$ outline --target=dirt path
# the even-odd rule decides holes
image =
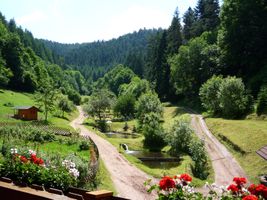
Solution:
[[[191,114],[192,119],[191,124],[191,125],[195,131],[198,136],[205,141],[205,145],[208,153],[212,162],[212,164],[215,174],[215,183],[218,185],[227,185],[231,183],[233,179],[233,177],[238,176],[246,177],[245,173],[243,170],[228,150],[215,138],[208,129],[206,124],[202,116],[200,115],[195,114]]]
[[[79,114],[80,112],[80,116],[71,122],[71,126],[76,129],[80,129],[82,135],[90,136],[90,138],[94,141],[98,148],[101,159],[103,160],[107,168],[111,175],[113,182],[118,193],[118,196],[123,197],[134,200],[149,200],[155,199],[155,196],[147,193],[143,183],[148,179],[152,179],[147,174],[138,169],[127,161],[117,150],[114,146],[104,139],[85,128],[82,124],[85,118],[86,118],[82,109],[78,106]]]

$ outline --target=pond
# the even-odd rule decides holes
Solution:
[[[113,132],[108,132],[104,134],[106,135],[106,136],[110,138],[136,138],[140,137],[140,135],[135,133],[130,134],[128,133]]]
[[[151,168],[155,168],[168,169],[173,167],[177,167],[180,163],[181,159],[176,157],[173,157],[166,153],[162,152],[154,152],[140,151],[126,150],[125,152],[136,157],[143,162],[143,164]]]

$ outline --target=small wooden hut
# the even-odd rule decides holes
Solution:
[[[18,119],[29,120],[37,120],[38,118],[38,111],[40,111],[37,107],[33,106],[17,106],[15,107],[14,108],[14,118]]]

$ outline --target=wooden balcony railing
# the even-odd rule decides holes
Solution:
[[[54,188],[45,189],[41,186],[37,185],[32,185],[31,187],[21,186],[15,185],[10,179],[6,178],[0,178],[0,199],[6,200],[53,200],[51,199],[60,200],[75,200],[73,199],[80,200],[127,200],[127,199],[114,196],[113,197],[113,192],[105,190],[93,191],[88,191],[83,189],[75,188],[69,188],[67,192],[63,193],[61,190],[53,189]]]

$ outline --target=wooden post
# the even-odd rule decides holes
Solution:
[[[86,192],[84,196],[84,199],[87,200],[98,200],[107,199],[113,196],[113,192],[106,190],[100,190],[98,191]]]

